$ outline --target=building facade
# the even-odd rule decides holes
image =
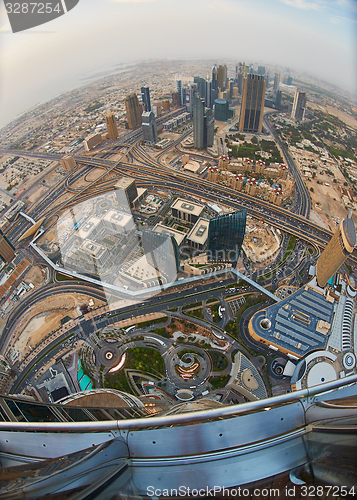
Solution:
[[[5,262],[9,262],[14,258],[15,254],[15,250],[13,246],[3,233],[0,230],[0,258]]]
[[[196,93],[194,97],[193,108],[194,141],[194,147],[197,149],[201,149],[212,146],[214,141],[214,120],[212,111],[210,108],[206,108],[204,100]]]
[[[135,129],[141,125],[141,108],[137,97],[134,92],[126,97],[125,102],[126,112],[128,125],[129,129]]]
[[[222,91],[226,89],[227,87],[227,66],[225,65],[219,65],[217,72],[218,85],[218,89],[222,90]]]
[[[318,285],[323,288],[344,263],[348,257],[353,251],[356,244],[356,231],[353,221],[350,213],[341,223],[328,244],[318,259],[316,267],[316,274]]]
[[[300,121],[304,120],[306,107],[306,93],[302,92],[297,89],[295,93],[293,105],[292,107],[291,118],[295,120]]]
[[[216,99],[215,102],[214,116],[216,121],[227,121],[229,116],[229,104],[227,100],[223,99]]]
[[[147,143],[153,144],[157,142],[158,136],[157,131],[157,127],[154,113],[152,111],[148,112],[143,112],[142,117],[142,124],[143,140]]]
[[[105,118],[108,135],[108,138],[111,140],[118,138],[118,130],[116,120],[114,114],[112,113],[108,110],[107,114]]]
[[[152,111],[151,110],[150,93],[148,85],[143,87],[141,87],[141,91],[143,107],[143,111],[148,112]]]
[[[245,132],[258,133],[262,133],[262,128],[264,109],[266,82],[262,75],[248,74],[244,81],[242,100],[239,124],[239,130]]]
[[[61,166],[65,169],[63,170],[69,171],[74,170],[72,169],[76,168],[76,163],[74,158],[73,155],[65,155],[61,160]]]
[[[214,261],[237,262],[239,257],[245,234],[247,211],[245,210],[241,210],[235,212],[218,216],[210,220],[208,231],[207,246],[207,253],[208,259]]]

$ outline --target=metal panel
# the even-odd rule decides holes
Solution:
[[[66,455],[72,453],[118,438],[119,433],[113,433],[109,432],[105,433],[68,433],[64,434],[60,433],[47,433],[19,432],[3,431],[1,434],[1,446],[0,457],[2,452],[20,456],[28,456],[38,458],[53,458]],[[127,456],[127,447],[123,440],[123,456]]]
[[[280,435],[305,426],[304,411],[303,406],[299,403],[288,405],[239,417],[192,425],[130,432],[128,436],[128,444],[131,457],[175,457],[193,455],[220,450],[225,450],[254,443]]]
[[[298,437],[286,442],[279,443],[264,449],[230,458],[215,456],[208,457],[203,463],[192,463],[188,460],[184,463],[177,463],[171,466],[166,465],[159,467],[155,460],[145,463],[133,459],[133,480],[141,495],[147,494],[149,486],[163,490],[179,489],[181,486],[181,492],[187,491],[187,487],[191,489],[218,488],[222,485],[226,488],[233,487],[262,479],[297,467],[307,462],[306,449],[302,437]]]

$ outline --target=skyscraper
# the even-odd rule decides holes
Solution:
[[[244,79],[244,75],[242,73],[238,73],[237,80],[238,91],[241,96],[243,92]]]
[[[225,65],[219,65],[218,70],[218,88],[221,90],[225,90],[227,87],[227,66]]]
[[[291,117],[293,119],[300,121],[304,120],[305,115],[306,103],[306,93],[302,92],[297,89],[296,89],[292,108]]]
[[[143,107],[143,111],[148,112],[152,111],[151,110],[150,93],[148,85],[143,87],[141,87],[141,91]]]
[[[212,69],[212,89],[218,91],[218,69],[216,64]]]
[[[239,131],[261,133],[262,127],[264,108],[266,83],[262,75],[248,74],[244,81],[242,100],[240,115],[239,126]]]
[[[211,108],[213,107],[212,92],[212,81],[209,81],[207,78],[206,83],[206,90],[205,101],[206,107]]]
[[[205,79],[197,76],[195,76],[194,79],[194,83],[198,84],[197,85],[197,90],[200,95],[201,98],[205,98],[206,94],[206,83]]]
[[[175,280],[180,269],[180,264],[179,249],[174,236],[156,232],[150,229],[143,229],[141,236],[141,243],[147,259],[151,266],[155,268],[161,281],[170,282]]]
[[[216,261],[222,261],[236,263],[238,260],[245,234],[247,211],[245,210],[240,210],[232,213],[220,215],[210,220],[208,233],[207,254],[209,260]]]
[[[233,99],[233,91],[234,83],[233,79],[230,79],[228,82],[229,99]]]
[[[105,118],[106,122],[107,130],[109,139],[112,140],[118,138],[118,130],[116,120],[114,114],[112,113],[108,110]]]
[[[180,107],[181,103],[181,99],[180,95],[177,91],[172,93],[172,103],[173,107]]]
[[[176,91],[179,95],[180,99],[180,104],[181,106],[185,104],[183,97],[182,81],[181,77],[177,78],[175,75],[175,89]]]
[[[195,83],[189,83],[189,86],[187,90],[186,97],[186,109],[190,114],[192,118],[193,115],[193,104],[195,92],[197,91],[197,84]]]
[[[206,108],[204,99],[201,99],[198,93],[195,93],[193,100],[193,113],[194,135],[194,147],[198,149],[202,149],[206,147],[210,147],[213,145],[214,135],[214,120],[212,111],[210,108]]]
[[[125,102],[127,118],[128,126],[131,129],[135,129],[141,125],[141,110],[138,99],[134,92],[126,97]]]
[[[276,73],[275,73],[274,80],[274,92],[277,92],[279,90],[280,78],[280,74]]]
[[[150,143],[156,143],[158,138],[157,133],[157,128],[154,114],[151,110],[150,112],[143,112],[142,117],[142,124],[143,138],[145,142]]]
[[[352,253],[356,244],[356,232],[351,213],[341,222],[341,223],[328,244],[318,259],[316,269],[317,282],[320,287],[324,287],[333,275],[334,275],[347,259],[350,253]]]
[[[73,155],[68,154],[68,155],[63,156],[61,160],[61,166],[65,169],[63,170],[69,171],[73,170],[77,166]]]
[[[275,101],[275,105],[276,109],[280,109],[281,107],[282,95],[282,91],[278,90],[276,94]]]
[[[229,117],[229,104],[227,100],[223,99],[216,99],[215,102],[215,106],[214,115],[216,120],[219,121],[227,121]]]
[[[258,66],[258,71],[257,71],[259,75],[265,75],[266,70],[264,66]]]
[[[9,262],[13,259],[15,254],[15,250],[13,246],[3,233],[0,230],[0,258],[5,262]]]

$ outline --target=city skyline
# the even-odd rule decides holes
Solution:
[[[293,70],[309,73],[351,91],[355,91],[356,57],[355,43],[356,3],[348,0],[325,1],[291,0],[275,0],[267,5],[259,0],[252,1],[248,6],[241,1],[223,0],[215,2],[204,3],[205,23],[200,23],[203,4],[201,0],[190,3],[190,17],[184,16],[185,8],[176,13],[173,1],[104,1],[99,11],[92,0],[85,3],[81,2],[70,13],[47,24],[15,35],[11,32],[4,6],[0,5],[0,52],[1,58],[0,103],[2,110],[1,127],[36,104],[50,99],[63,92],[87,83],[86,78],[100,77],[102,72],[114,72],[116,66],[133,62],[168,58],[173,59],[189,58],[216,59],[218,64],[225,64],[230,60],[244,60],[259,64],[287,66]],[[161,27],[143,43],[140,35],[134,38],[129,33],[135,21],[136,33],[145,33],[144,26],[148,20]],[[171,17],[175,13],[175,23],[184,22],[185,29],[191,36],[172,39]],[[251,39],[247,34],[253,21],[257,35],[252,43],[242,46],[231,43],[232,38]],[[103,52],[101,48],[104,43],[117,49]],[[202,35],[207,29],[216,35],[208,38]],[[125,46],[119,42],[118,37],[129,41]],[[217,16],[222,16],[225,22],[217,23]],[[228,71],[233,72],[234,68],[228,66]]]

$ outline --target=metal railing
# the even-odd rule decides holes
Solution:
[[[347,386],[357,383],[357,375],[353,375],[347,377],[306,389],[301,390],[260,400],[237,405],[230,405],[220,408],[187,412],[179,414],[140,418],[139,419],[102,421],[94,422],[77,422],[73,423],[67,422],[51,422],[47,423],[39,422],[0,422],[0,431],[45,432],[98,432],[138,430],[179,425],[185,425],[202,423],[214,420],[219,420],[231,418],[243,415],[252,412],[257,412],[263,410],[269,410],[273,407],[301,401]],[[355,393],[357,395],[357,385]]]

